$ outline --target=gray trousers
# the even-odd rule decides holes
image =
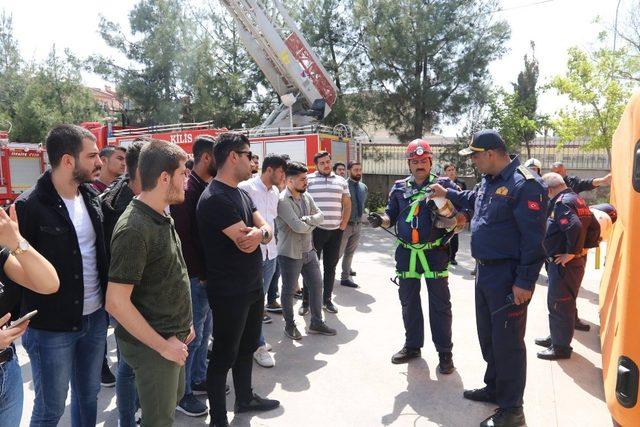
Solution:
[[[303,253],[301,259],[296,259],[281,255],[278,256],[278,262],[282,279],[282,284],[281,301],[284,319],[287,325],[295,324],[293,312],[293,296],[297,287],[299,277],[302,273],[305,288],[309,291],[309,306],[311,314],[311,324],[314,325],[322,322],[322,302],[323,282],[317,255],[315,250]]]
[[[360,238],[362,225],[360,221],[353,223],[349,223],[343,233],[340,250],[340,254],[342,257],[342,267],[341,280],[345,280],[350,278],[351,267],[354,254],[358,246]]]

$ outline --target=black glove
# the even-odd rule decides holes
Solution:
[[[377,213],[370,213],[367,217],[367,219],[371,226],[374,228],[380,227],[382,225],[383,221],[382,216]]]

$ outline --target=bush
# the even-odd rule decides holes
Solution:
[[[386,207],[388,196],[387,194],[379,192],[373,192],[369,193],[365,207],[371,212],[376,212],[381,213],[384,209]]]

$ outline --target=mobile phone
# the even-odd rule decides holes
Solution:
[[[35,311],[30,312],[23,316],[18,319],[11,324],[8,329],[10,329],[18,326],[24,322],[31,319],[32,318],[38,313],[38,310],[33,310]]]

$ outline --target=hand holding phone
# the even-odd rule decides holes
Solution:
[[[6,329],[10,329],[14,328],[27,321],[34,317],[38,312],[38,310],[34,310],[34,311],[28,313],[11,323],[11,325]]]

